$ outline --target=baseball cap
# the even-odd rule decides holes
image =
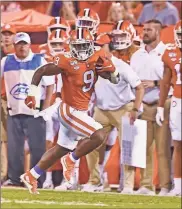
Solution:
[[[7,31],[12,33],[15,34],[16,32],[16,31],[15,27],[9,24],[3,24],[2,29],[1,27],[1,31],[2,33]]]
[[[21,41],[23,41],[29,44],[31,43],[30,37],[27,33],[21,32],[20,32],[16,34],[14,39],[14,43],[16,44]]]

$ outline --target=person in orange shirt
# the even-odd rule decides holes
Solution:
[[[6,132],[7,134],[6,128],[7,112],[6,107],[7,109],[6,95],[5,90],[4,79],[2,79],[1,82],[1,143],[2,141],[1,148],[1,163],[1,179],[2,183],[6,178],[7,174],[7,137]],[[14,49],[13,40],[16,33],[16,29],[12,25],[6,24],[5,23],[2,27],[1,32],[2,36],[1,37],[1,58],[9,54],[14,52]]]
[[[156,122],[160,127],[164,121],[164,105],[167,98],[170,87],[172,83],[174,89],[171,103],[170,114],[170,126],[174,149],[173,156],[174,178],[174,189],[170,191],[168,195],[173,196],[181,196],[181,187],[182,169],[181,165],[182,145],[182,140],[181,131],[182,133],[181,125],[182,125],[181,121],[181,117],[182,111],[181,112],[182,98],[182,60],[182,25],[182,21],[179,21],[174,28],[174,32],[176,44],[168,46],[168,47],[163,55],[162,59],[164,63],[164,72],[163,79],[160,85],[160,95],[159,104],[157,108]]]

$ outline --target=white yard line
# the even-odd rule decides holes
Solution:
[[[87,206],[108,206],[107,204],[99,203],[88,203],[80,201],[76,202],[77,201],[65,202],[50,201],[46,201],[32,200],[13,200],[2,198],[1,199],[1,203],[10,203],[14,202],[12,203],[25,204],[35,204],[50,205],[54,204],[57,205],[77,205],[82,206],[80,205]]]

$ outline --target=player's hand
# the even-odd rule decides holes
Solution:
[[[36,109],[36,100],[34,96],[27,96],[27,98],[25,100],[25,104],[31,109]]]
[[[138,112],[134,110],[132,110],[129,115],[130,121],[130,125],[133,125],[135,121],[138,117]]]
[[[142,80],[142,85],[143,83],[145,90],[147,88],[151,88],[155,87],[154,81],[148,80]]]
[[[96,67],[95,67],[97,72],[99,73],[100,71],[100,73],[103,72],[111,72],[111,73],[115,72],[115,68],[111,60],[106,56],[99,56],[99,57],[96,63]]]
[[[162,122],[164,121],[164,108],[162,107],[157,107],[156,121],[156,123],[160,126],[162,126]]]

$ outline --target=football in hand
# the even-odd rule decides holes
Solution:
[[[98,75],[105,79],[110,79],[110,75],[111,76],[109,71],[103,71],[104,60],[100,57],[99,57],[96,64],[96,71]]]

